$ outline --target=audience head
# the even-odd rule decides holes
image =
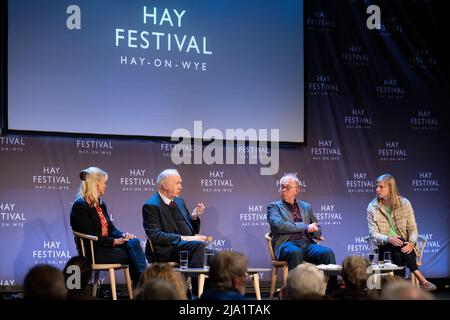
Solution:
[[[383,287],[380,299],[383,300],[432,300],[434,299],[432,294],[419,288],[414,286],[411,282],[401,279],[387,284]]]
[[[245,291],[246,280],[248,264],[248,260],[244,254],[236,251],[220,251],[212,261],[209,272],[209,280],[210,288],[221,291],[235,290],[244,295]]]
[[[100,168],[94,167],[90,167],[81,171],[80,174],[81,183],[80,188],[79,195],[83,198],[92,206],[99,205],[99,197],[103,196],[106,190],[106,182],[108,179],[108,174]]]
[[[314,265],[313,264],[304,262],[289,272],[285,288],[283,290],[283,298],[289,300],[299,300],[312,297],[321,298],[325,295],[325,289],[326,289],[323,272]]]
[[[137,300],[178,300],[179,296],[175,287],[172,283],[166,280],[157,278],[153,278],[143,284],[143,286],[139,288],[136,295],[134,299]]]
[[[173,268],[170,264],[166,263],[152,263],[140,276],[137,288],[140,289],[149,281],[153,279],[161,279],[166,280],[173,284],[176,290],[178,295],[177,299],[182,300],[187,300],[187,285],[181,273],[174,272]]]
[[[59,300],[66,299],[67,295],[67,290],[62,272],[58,269],[49,265],[37,265],[28,272],[24,279],[24,298],[31,300]]]
[[[163,195],[170,199],[180,196],[182,189],[182,181],[181,177],[179,173],[176,169],[166,169],[160,173],[157,178],[157,187],[159,192]]]
[[[73,266],[78,267],[80,271],[80,288],[73,288],[75,289],[67,288],[70,290],[87,290],[92,274],[92,266],[90,261],[86,258],[82,256],[74,256],[68,261],[63,271],[64,276],[66,285],[69,286],[70,283],[75,285],[75,279],[71,276],[75,272],[69,267]]]
[[[368,270],[370,264],[369,260],[363,257],[359,256],[347,256],[342,263],[342,276],[345,284],[347,288],[362,290],[367,288]]]

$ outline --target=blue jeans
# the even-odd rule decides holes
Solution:
[[[287,261],[289,270],[293,269],[304,261],[317,265],[322,264],[336,264],[336,260],[334,252],[330,248],[319,245],[315,243],[302,240],[296,240],[292,241],[287,241],[280,245],[277,251],[278,260]],[[338,290],[337,276],[330,276],[328,281],[327,292],[328,293]]]

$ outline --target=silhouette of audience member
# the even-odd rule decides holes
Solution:
[[[380,299],[381,300],[435,300],[432,294],[420,288],[414,286],[411,282],[401,279],[400,280],[389,283],[382,289],[382,293]]]
[[[177,300],[187,300],[187,293],[188,287],[186,282],[184,278],[181,273],[175,272],[170,264],[166,263],[152,263],[141,275],[139,280],[137,289],[140,290],[148,282],[153,279],[161,279],[166,280],[174,285],[178,295]]]
[[[201,294],[200,300],[245,300],[245,289],[248,265],[248,261],[245,255],[236,251],[220,251],[211,262],[209,273],[208,287],[202,295]]]
[[[66,285],[68,290],[67,300],[93,300],[98,298],[91,295],[90,290],[89,282],[92,276],[92,271],[93,273],[91,262],[86,258],[82,256],[73,256],[67,263],[63,271],[64,276]],[[74,270],[71,270],[70,266],[75,266],[79,268],[80,274],[80,279],[77,279],[72,276],[76,274]]]
[[[39,265],[32,268],[26,275],[24,279],[24,298],[28,300],[62,300],[66,299],[68,293],[65,285],[63,273],[58,269],[49,265]]]
[[[143,284],[141,288],[138,290],[136,295],[134,299],[137,300],[179,300],[179,295],[176,288],[175,288],[174,284],[166,280],[159,278],[153,278]]]
[[[310,263],[305,262],[292,269],[289,273],[286,284],[282,289],[280,296],[281,300],[305,300],[324,299],[326,287],[325,278],[323,272],[314,265]]]
[[[342,276],[345,286],[344,288],[341,288],[334,294],[331,296],[334,298],[346,300],[363,300],[368,299],[367,280],[369,275],[368,270],[370,264],[369,260],[360,256],[347,256],[342,263]]]

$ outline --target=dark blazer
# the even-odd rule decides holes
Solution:
[[[176,223],[164,202],[158,193],[157,193],[145,203],[142,210],[143,218],[143,226],[147,236],[151,240],[154,251],[154,257],[156,261],[163,262],[169,261],[174,245],[181,241],[181,235],[176,225]],[[199,233],[200,227],[200,219],[198,218],[195,220],[192,219],[184,201],[182,198],[177,197],[173,199],[177,207],[180,211],[191,231],[193,235]],[[146,251],[146,255],[151,257],[151,253],[147,244]]]
[[[108,222],[108,236],[104,237],[102,235],[101,222],[95,207],[90,207],[86,201],[79,196],[75,201],[72,207],[70,217],[70,223],[73,231],[87,234],[97,236],[99,240],[93,243],[100,246],[109,247],[113,247],[114,239],[122,237],[123,232],[117,229],[112,222],[108,214],[106,205],[104,201],[100,201],[100,206]]]
[[[313,213],[310,204],[304,201],[296,200],[299,208],[302,219],[302,222],[294,222],[293,216],[286,203],[281,200],[269,204],[267,208],[267,219],[271,229],[272,237],[272,245],[274,249],[277,260],[279,257],[279,253],[277,250],[281,244],[289,240],[290,236],[296,233],[303,232],[307,234],[308,225],[314,222],[317,222],[317,219]],[[310,234],[311,241],[315,241],[313,239],[321,236],[321,228],[319,225],[319,229],[317,232]]]

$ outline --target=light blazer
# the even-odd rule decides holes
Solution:
[[[157,193],[145,203],[142,210],[143,220],[143,226],[147,236],[152,242],[155,260],[161,262],[165,262],[169,261],[172,251],[172,247],[181,241],[181,235],[177,227],[176,223],[164,202],[158,193]],[[200,229],[200,219],[193,220],[191,217],[183,199],[179,197],[173,199],[177,207],[180,211],[190,229],[191,233],[190,235],[198,234]],[[151,255],[147,245],[146,252],[147,256]]]
[[[392,215],[395,228],[396,234],[406,240],[415,243],[416,245],[418,237],[418,231],[413,209],[409,201],[405,197],[400,197],[400,206],[392,211]],[[375,240],[377,244],[385,244],[388,242],[389,226],[387,214],[377,202],[377,198],[374,198],[369,204],[367,208],[367,218],[370,237]]]
[[[272,244],[277,260],[279,257],[278,249],[282,243],[288,241],[292,234],[303,232],[308,235],[307,229],[309,224],[317,221],[317,219],[313,213],[310,204],[300,200],[296,200],[299,208],[302,219],[302,222],[294,222],[292,214],[287,205],[283,201],[279,200],[269,204],[267,208],[267,219],[271,229],[272,237]],[[313,239],[321,236],[321,228],[319,225],[319,229],[317,232],[310,234],[311,241],[314,242]]]

